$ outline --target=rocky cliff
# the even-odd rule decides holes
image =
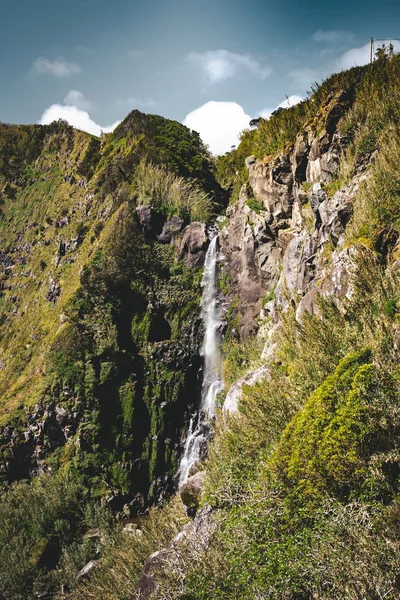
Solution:
[[[113,135],[98,141],[58,123],[47,129],[3,129],[3,136],[18,136],[2,168],[4,284],[2,322],[3,423],[1,433],[4,482],[31,477],[32,483],[13,484],[0,502],[0,517],[8,524],[0,541],[0,596],[14,598],[44,597],[108,599],[278,599],[386,598],[394,600],[399,596],[399,366],[400,312],[399,253],[400,58],[387,49],[373,65],[332,76],[295,107],[278,111],[243,134],[239,148],[213,162],[196,134],[161,118],[132,113]],[[206,426],[212,429],[208,457],[197,464],[177,495],[169,499],[190,413],[198,403],[201,374],[199,306],[201,271],[208,242],[206,223],[218,222],[220,254],[218,277],[225,390],[218,394],[219,412]],[[13,552],[1,551],[9,536]],[[142,510],[165,499],[161,507]],[[224,213],[226,193],[231,199]]]
[[[307,107],[280,111],[256,130],[245,132],[238,150],[219,159],[220,178],[234,192],[225,218],[219,218],[219,238],[224,260],[219,271],[224,314],[225,394],[209,458],[181,488],[181,496],[188,508],[200,507],[198,517],[160,553],[150,558],[131,598],[355,598],[398,597],[396,533],[390,530],[398,509],[399,437],[397,370],[398,366],[398,202],[399,106],[389,90],[398,89],[394,74],[399,68],[399,57],[388,52],[371,68],[334,76],[313,94]]]
[[[198,398],[199,344],[198,319],[201,270],[207,244],[206,225],[195,218],[209,219],[222,196],[214,177],[210,158],[197,135],[177,123],[133,111],[115,132],[100,140],[73,129],[63,121],[46,127],[0,125],[1,165],[1,342],[0,469],[2,482],[9,483],[63,467],[107,495],[115,509],[126,504],[133,513],[171,490],[186,421]],[[163,193],[162,187],[174,186],[174,196]]]

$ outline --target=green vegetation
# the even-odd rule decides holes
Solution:
[[[211,201],[205,191],[191,181],[182,177],[178,177],[166,171],[165,168],[153,165],[143,161],[136,167],[134,186],[138,194],[138,204],[144,204],[151,205],[159,212],[168,217],[177,214],[191,221],[200,221],[207,222],[211,215]]]
[[[219,187],[215,181],[211,159],[198,136],[177,123],[135,112],[125,124],[126,137],[119,130],[99,140],[60,122],[47,126],[0,126],[1,261],[0,270],[1,289],[0,308],[1,335],[0,408],[1,515],[7,522],[2,547],[11,551],[0,559],[0,598],[29,599],[46,588],[50,595],[74,578],[87,561],[97,556],[93,544],[84,537],[90,527],[99,527],[111,550],[118,539],[131,550],[132,544],[116,522],[110,530],[107,522],[94,525],[86,521],[86,511],[102,511],[100,505],[107,497],[114,511],[142,512],[161,495],[172,492],[172,476],[176,473],[180,436],[188,406],[197,400],[198,345],[193,326],[199,311],[201,271],[188,268],[178,257],[175,247],[157,243],[157,231],[149,235],[143,232],[136,213],[137,202],[150,199],[155,209],[156,229],[166,216],[180,214],[186,219],[207,219],[218,209]],[[33,477],[38,469],[53,473],[31,483],[18,483],[2,496],[12,482]],[[20,517],[23,512],[11,512],[23,494],[27,499],[21,505],[32,525]],[[156,542],[143,548],[140,560],[156,548]],[[37,501],[43,498],[43,514]]]
[[[265,209],[264,205],[253,197],[251,197],[246,200],[246,205],[252,210],[258,214]]]
[[[385,595],[393,600],[398,597],[398,515],[399,474],[398,438],[400,431],[398,373],[399,366],[396,348],[396,330],[391,325],[393,316],[384,308],[400,286],[399,275],[389,270],[385,271],[367,254],[359,256],[359,272],[355,283],[355,294],[343,314],[332,304],[321,301],[321,316],[307,316],[300,325],[290,313],[276,340],[279,350],[276,361],[271,365],[269,378],[245,389],[238,414],[226,416],[217,430],[206,467],[207,476],[205,501],[218,508],[219,526],[204,551],[185,546],[180,551],[185,558],[185,568],[161,572],[162,589],[166,597],[200,599],[251,599],[255,597],[290,598],[374,598]],[[369,348],[360,351],[360,344],[368,344]]]
[[[354,263],[348,295],[338,304],[320,296],[317,314],[296,317],[297,297],[292,297],[272,340],[275,354],[261,382],[244,387],[237,413],[220,415],[207,460],[203,503],[211,505],[216,526],[198,545],[180,535],[171,569],[160,561],[157,573],[163,598],[179,600],[332,599],[398,600],[400,589],[400,505],[399,308],[400,288],[399,253],[400,215],[399,192],[399,105],[400,57],[387,49],[373,65],[334,75],[313,90],[304,103],[279,111],[253,131],[245,131],[238,149],[212,162],[198,135],[171,121],[133,111],[115,131],[99,140],[60,123],[44,128],[0,125],[1,216],[0,380],[2,433],[0,451],[3,466],[0,505],[0,598],[27,600],[43,592],[55,595],[66,585],[62,596],[71,600],[129,600],[148,555],[168,545],[188,520],[177,496],[159,509],[152,509],[125,529],[121,513],[132,519],[172,488],[171,479],[177,468],[179,439],[187,412],[198,397],[199,359],[192,329],[198,315],[201,273],[178,261],[174,247],[157,244],[155,234],[143,231],[136,214],[137,204],[152,204],[157,219],[179,213],[184,219],[208,219],[220,208],[222,193],[214,177],[235,196],[248,178],[243,159],[251,153],[267,163],[294,144],[298,135],[324,135],[334,120],[345,146],[335,178],[323,185],[329,197],[366,171],[354,197],[354,215],[345,232]],[[227,310],[223,348],[225,387],[263,364],[261,336],[240,339],[239,297],[235,297]],[[29,414],[47,409],[37,462],[32,459],[38,431],[26,431]],[[220,276],[219,288],[227,297],[235,292],[228,272]],[[99,561],[88,577],[77,579],[78,570],[94,557]],[[302,205],[306,231],[315,225],[311,205]],[[78,415],[67,430],[56,425],[63,416]],[[30,482],[10,483],[30,477],[39,469],[48,472]],[[335,245],[327,240],[322,258],[328,259]],[[257,212],[264,208],[252,197],[247,205]],[[264,304],[274,299],[273,291],[264,298]],[[114,518],[106,503],[120,514]]]
[[[0,515],[2,522],[0,537],[0,597],[15,600],[22,598],[31,598],[47,589],[53,592],[59,587],[55,568],[65,548],[74,546],[76,535],[96,526],[107,517],[99,513],[94,504],[88,503],[85,490],[67,477],[60,476],[56,477],[47,475],[35,479],[30,485],[25,483],[15,484],[0,500]],[[83,544],[75,567],[82,568],[93,550],[86,539],[86,549]]]
[[[36,597],[40,594],[57,598],[63,584],[64,589],[77,588],[68,598],[75,600],[101,597],[105,600],[113,598],[128,599],[132,590],[132,583],[139,575],[143,564],[147,557],[160,547],[167,544],[188,521],[182,503],[176,498],[164,507],[152,510],[135,525],[131,524],[124,530],[124,524],[113,517],[109,509],[92,498],[88,490],[75,482],[68,476],[41,475],[30,484],[24,483],[15,484],[0,500],[0,516],[3,523],[0,534],[0,597],[9,600],[18,600]],[[77,580],[77,574],[94,556],[97,564],[89,580]],[[118,569],[108,569],[112,564],[118,563]]]

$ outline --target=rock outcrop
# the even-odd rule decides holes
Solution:
[[[374,160],[374,155],[364,160],[349,183],[331,194],[327,184],[337,177],[340,156],[349,141],[337,131],[337,123],[348,105],[349,99],[339,99],[326,116],[325,129],[316,137],[312,133],[299,134],[293,147],[272,160],[264,161],[249,155],[245,162],[248,172],[248,184],[243,186],[238,199],[226,212],[230,222],[220,232],[220,241],[230,279],[229,302],[236,302],[240,326],[240,336],[245,337],[260,331],[266,342],[263,356],[266,364],[233,384],[227,394],[224,406],[226,410],[236,410],[243,384],[251,385],[268,375],[268,361],[273,357],[272,334],[280,325],[282,313],[291,305],[296,307],[296,317],[300,321],[304,312],[318,313],[319,296],[331,296],[340,307],[343,299],[351,293],[351,278],[356,252],[355,247],[345,247],[344,232],[352,214],[352,201],[360,183],[367,175],[367,165]]]
[[[220,233],[221,246],[228,264],[228,269],[232,283],[231,298],[238,297],[241,322],[241,334],[247,336],[257,328],[256,320],[263,306],[265,296],[274,295],[274,304],[269,309],[270,315],[276,323],[280,313],[288,305],[288,298],[306,298],[302,303],[302,308],[314,313],[316,300],[315,287],[318,286],[322,293],[340,298],[348,292],[344,265],[348,265],[352,252],[343,248],[345,228],[352,214],[352,198],[361,179],[366,176],[365,172],[358,173],[351,182],[329,197],[324,185],[338,172],[339,154],[345,143],[334,130],[332,122],[329,128],[322,137],[305,140],[303,135],[299,136],[292,150],[268,163],[249,157],[246,161],[249,171],[250,190],[244,186],[236,203],[228,208],[229,223]],[[253,209],[252,196],[262,205],[262,209]]]

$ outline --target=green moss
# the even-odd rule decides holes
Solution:
[[[310,398],[302,410],[296,415],[288,426],[277,449],[271,458],[270,465],[277,478],[291,493],[296,502],[315,501],[326,494],[334,494],[340,497],[347,497],[360,492],[362,484],[367,478],[368,461],[374,452],[378,452],[385,447],[385,435],[381,429],[378,416],[383,405],[390,400],[394,392],[393,382],[383,377],[375,368],[371,362],[371,351],[366,350],[349,355],[342,360],[335,371]]]
[[[259,201],[253,197],[251,197],[246,200],[246,205],[252,210],[258,214],[265,209],[264,205]]]

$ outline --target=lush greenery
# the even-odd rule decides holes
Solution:
[[[141,160],[141,162],[136,169],[135,176],[135,188],[138,194],[138,203],[143,204],[150,205],[167,216],[175,215],[177,214],[191,221],[199,221],[208,222],[210,218],[212,207],[210,199],[206,192],[190,180],[174,175],[163,168]]]
[[[221,520],[212,540],[202,552],[189,546],[182,548],[182,568],[162,573],[162,588],[167,598],[203,599],[266,598],[377,598],[385,596],[394,600],[399,595],[398,526],[399,462],[398,445],[400,422],[397,343],[397,317],[384,309],[390,297],[396,297],[400,289],[399,275],[390,268],[384,271],[371,255],[360,254],[356,292],[345,315],[330,303],[321,302],[321,316],[307,316],[301,325],[289,314],[277,340],[279,351],[268,380],[246,388],[239,413],[224,417],[217,431],[207,465],[206,501],[219,508],[215,518]]]
[[[161,546],[167,544],[187,521],[183,506],[177,499],[164,508],[151,510],[138,524],[126,526],[113,516],[109,508],[95,499],[87,488],[77,483],[69,475],[59,474],[55,476],[48,475],[35,478],[32,483],[15,483],[0,500],[0,515],[2,522],[0,534],[0,599],[17,600],[38,597],[58,597],[62,587],[65,591],[76,586],[78,572],[90,561],[95,559],[97,566],[89,582],[83,579],[80,588],[70,598],[110,598],[129,599],[133,581],[137,578],[144,562],[149,555]],[[111,571],[107,567],[118,560],[119,569]]]
[[[188,520],[178,497],[126,527],[106,506],[130,517],[173,489],[171,477],[176,470],[180,432],[197,393],[199,360],[193,328],[198,313],[201,272],[188,269],[176,256],[174,248],[157,243],[155,234],[143,231],[136,215],[137,204],[152,203],[158,219],[177,213],[185,219],[208,219],[222,201],[210,157],[197,135],[176,123],[135,111],[112,133],[99,140],[59,123],[48,128],[0,126],[1,230],[1,364],[0,377],[2,433],[3,494],[0,500],[0,598],[23,600],[45,591],[54,595],[65,584],[63,596],[75,600],[128,600],[148,555],[168,544]],[[291,302],[273,341],[276,349],[267,378],[244,388],[238,413],[220,415],[206,464],[206,484],[203,502],[212,505],[216,527],[206,545],[192,543],[181,536],[173,569],[158,565],[162,598],[187,600],[308,599],[396,600],[400,593],[399,499],[400,495],[399,314],[400,299],[399,238],[399,93],[400,57],[387,50],[370,66],[335,75],[311,91],[309,100],[260,122],[258,129],[244,132],[239,148],[217,160],[216,173],[222,185],[236,193],[247,177],[243,159],[251,153],[267,161],[294,144],[297,134],[322,133],[329,127],[335,105],[340,107],[339,133],[346,141],[337,178],[324,186],[330,196],[362,170],[369,172],[355,193],[353,218],[345,233],[356,263],[351,294],[338,305],[321,297],[318,314],[296,318],[296,297]],[[223,347],[225,381],[229,384],[261,364],[261,338],[238,339],[238,300],[232,300]],[[36,432],[27,431],[27,423],[43,404],[78,416],[78,424],[45,439],[46,451],[35,463],[32,458]],[[79,570],[91,559],[99,560],[89,577],[76,579]],[[33,469],[47,471],[31,483],[10,481],[30,477]],[[227,273],[219,282],[221,291],[230,292],[232,283]],[[260,210],[256,200],[249,199],[251,209]]]
[[[156,242],[160,227],[167,216],[182,214],[186,224],[192,219],[208,219],[217,206],[219,187],[214,178],[212,161],[198,135],[177,123],[135,112],[116,132],[98,139],[60,122],[47,126],[0,126],[0,281],[1,364],[0,369],[0,471],[2,517],[7,523],[1,547],[11,551],[0,559],[0,598],[31,598],[40,588],[56,590],[97,554],[83,536],[91,526],[84,514],[107,498],[113,511],[125,509],[126,514],[133,516],[172,491],[182,432],[188,413],[197,401],[199,359],[195,324],[199,309],[201,270],[188,268],[178,257],[175,247]],[[150,201],[154,210],[154,231],[144,231],[136,212],[137,204]],[[53,474],[39,479],[31,485],[22,482],[4,493],[15,480],[27,480],[42,471]],[[11,515],[23,495],[27,500]],[[99,523],[107,537],[108,525]]]

